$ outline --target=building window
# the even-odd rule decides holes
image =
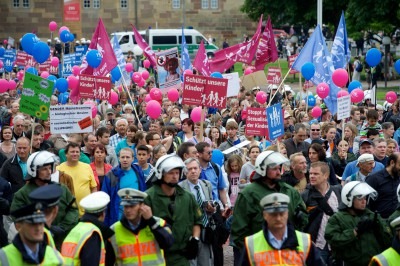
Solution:
[[[218,0],[202,0],[201,3],[201,8],[204,9],[218,9]]]
[[[180,0],[173,0],[172,3],[172,8],[175,9],[180,9],[181,8],[180,5]]]
[[[24,8],[28,8],[29,6],[29,0],[23,0],[23,6]]]
[[[218,9],[218,0],[210,0],[210,3],[211,9]]]
[[[93,0],[93,8],[100,8],[100,0]]]
[[[90,8],[90,0],[84,0],[83,3],[83,7],[86,8]]]
[[[20,0],[13,0],[13,7],[19,7],[19,4]]]
[[[128,1],[126,0],[120,0],[120,7],[125,9],[128,8]]]
[[[208,9],[209,7],[209,0],[202,0],[201,3],[201,8],[204,9]]]

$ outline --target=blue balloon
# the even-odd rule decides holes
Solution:
[[[307,99],[308,105],[310,107],[314,107],[316,103],[316,100],[314,96],[313,95],[309,95]]]
[[[373,48],[369,50],[368,51],[366,55],[366,61],[370,67],[374,67],[378,65],[380,63],[382,55],[380,51],[378,49],[374,48]]]
[[[4,55],[5,51],[5,48],[4,47],[0,47],[0,57]]]
[[[4,68],[6,72],[12,72],[13,68],[13,65],[4,65]]]
[[[220,166],[221,168],[224,164],[224,157],[223,153],[219,150],[218,149],[214,149],[212,152],[212,154],[211,161],[216,164]]]
[[[216,78],[223,78],[222,74],[219,72],[214,72],[209,76]]]
[[[60,34],[60,40],[65,43],[69,42],[71,37],[70,38],[71,33],[67,30],[63,30]]]
[[[35,44],[33,50],[33,56],[36,61],[41,64],[43,63],[49,58],[50,54],[50,49],[48,45],[46,43],[42,42],[39,42]]]
[[[30,68],[26,69],[26,72],[30,73],[34,75],[38,75],[38,71],[33,67],[28,67]]]
[[[98,50],[93,49],[95,50],[90,50],[86,55],[86,59],[90,67],[97,68],[100,64],[102,60],[102,56],[98,51]]]
[[[52,82],[56,83],[57,79],[54,75],[50,75],[46,78],[49,80],[54,81]]]
[[[355,89],[359,88],[362,89],[362,85],[359,81],[355,80],[351,82],[348,87],[348,92],[350,93]]]
[[[57,79],[56,83],[56,87],[60,93],[63,93],[67,91],[68,87],[68,83],[66,79],[64,78],[60,78],[58,79]]]
[[[116,67],[115,68],[111,70],[111,75],[112,79],[115,79],[113,80],[118,81],[121,77],[121,72],[118,66]]]
[[[67,92],[63,93],[60,93],[58,97],[58,102],[61,104],[66,104],[68,101],[69,93]]]
[[[40,41],[36,35],[32,33],[26,33],[23,37],[22,36],[21,43],[23,50],[27,52],[28,54],[33,55],[33,53],[34,45]]]
[[[70,36],[69,41],[69,42],[73,42],[75,38],[73,34],[71,32],[69,38]]]
[[[301,72],[303,76],[307,81],[311,79],[314,76],[315,72],[315,67],[313,63],[309,62],[308,62],[304,64],[303,65],[301,68]]]
[[[400,59],[398,59],[395,63],[395,65],[394,66],[397,73],[400,74]]]

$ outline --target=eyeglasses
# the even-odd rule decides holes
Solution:
[[[315,131],[319,132],[321,130],[319,129],[311,129],[311,131]]]
[[[210,155],[213,153],[210,151],[207,152],[202,152],[209,155]]]

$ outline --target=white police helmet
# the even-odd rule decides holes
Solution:
[[[343,187],[341,194],[342,203],[346,206],[348,207],[352,207],[354,197],[361,196],[361,197],[368,196],[374,199],[377,197],[378,193],[370,186],[367,183],[358,181],[352,181],[348,183]]]
[[[166,173],[174,169],[179,169],[180,171],[180,178],[182,178],[183,170],[185,166],[184,162],[182,160],[179,156],[174,153],[172,154],[168,154],[163,156],[158,159],[156,164],[154,168],[154,173],[156,177],[157,180],[161,180],[164,173]]]
[[[255,164],[255,169],[256,175],[253,176],[253,180],[255,180],[266,176],[267,168],[270,167],[274,167],[278,165],[287,164],[289,164],[289,160],[282,155],[281,153],[272,151],[263,151],[257,158]]]
[[[37,170],[41,167],[47,165],[51,165],[52,167],[52,172],[54,172],[56,159],[54,154],[47,151],[40,151],[32,154],[28,157],[27,164],[27,171],[29,175],[29,176],[34,178],[37,177]]]
[[[400,204],[400,184],[397,188],[397,195],[398,201]]]

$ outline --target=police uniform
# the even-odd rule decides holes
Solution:
[[[372,265],[387,266],[394,266],[399,265],[400,261],[400,240],[398,234],[399,234],[400,226],[400,217],[398,217],[390,223],[390,225],[395,231],[395,236],[391,247],[387,249],[383,252],[377,255],[373,256],[369,265],[372,266]]]
[[[4,266],[9,265],[64,265],[64,261],[60,253],[54,248],[50,246],[44,241],[37,243],[37,248],[36,252],[32,251],[28,252],[24,242],[19,232],[15,237],[12,243],[0,250],[0,265]],[[44,224],[46,221],[43,211],[43,205],[40,203],[33,203],[14,211],[10,214],[15,218],[15,223]]]
[[[85,213],[81,218],[79,223],[72,229],[65,239],[62,245],[61,252],[65,260],[65,265],[85,265],[92,266],[105,265],[105,242],[112,234],[111,230],[105,227],[103,223],[98,219],[103,215],[104,218],[104,211],[110,201],[109,197],[106,193],[99,191],[101,192],[95,192],[83,198],[80,202],[80,206],[84,209]]]
[[[276,238],[269,232],[267,222],[264,222],[262,230],[252,235],[245,238],[245,248],[242,257],[242,265],[324,265],[322,261],[319,257],[319,252],[313,244],[310,235],[296,230],[294,228],[289,222],[286,226],[286,232],[280,242],[280,247],[277,246],[276,241],[272,242],[272,238]],[[287,195],[280,193],[273,193],[266,196],[259,202],[264,211],[269,213],[288,212],[290,199]]]
[[[33,202],[39,202],[43,204],[44,208],[50,208],[58,205],[63,191],[60,186],[61,185],[55,184],[49,184],[51,185],[46,185],[38,188],[32,191],[29,195],[29,199]],[[54,248],[56,247],[55,244],[52,233],[52,229],[59,232],[62,229],[56,229],[60,227],[51,227],[46,221],[44,231],[45,237],[45,241],[47,241],[47,244]]]
[[[137,225],[132,224],[124,215],[121,220],[113,224],[111,227],[115,234],[110,238],[115,257],[115,261],[117,265],[165,265],[163,250],[169,247],[173,244],[173,239],[171,230],[164,220],[154,216],[147,220],[141,217]],[[138,190],[129,188],[118,190],[118,195],[121,199],[121,206],[133,206],[144,202],[144,200],[147,196],[147,194]],[[107,264],[114,264],[114,261],[107,259]]]

